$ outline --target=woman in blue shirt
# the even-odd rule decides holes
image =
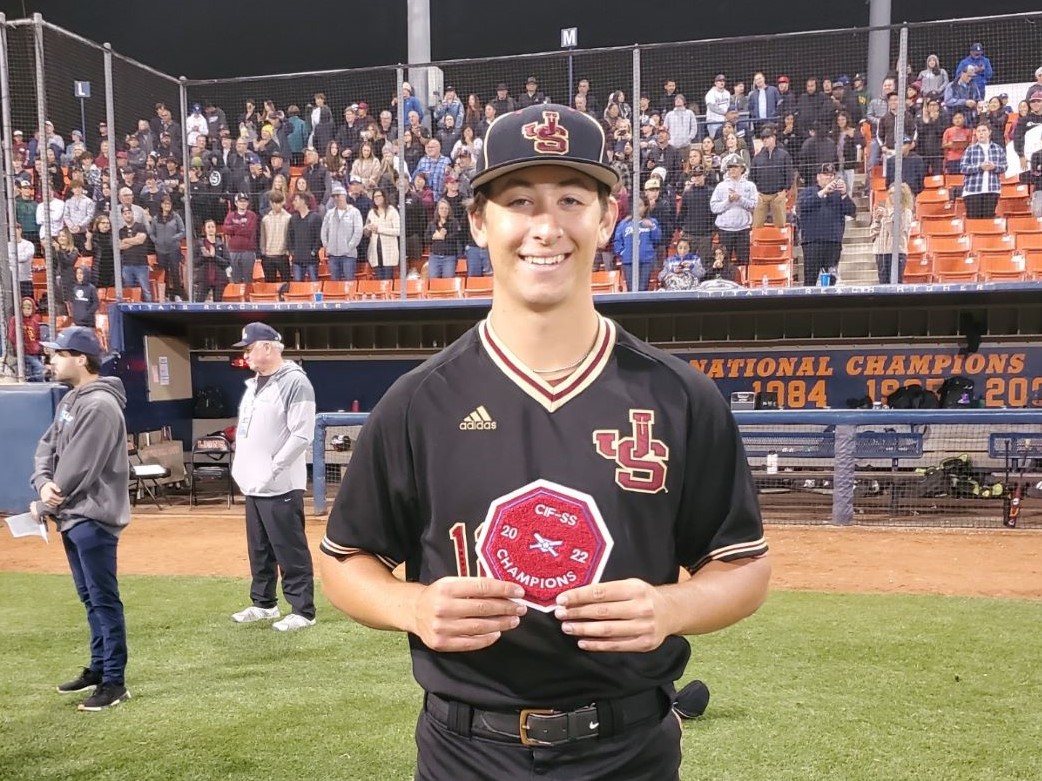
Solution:
[[[661,239],[661,230],[658,223],[654,218],[646,217],[649,205],[647,197],[642,194],[636,204],[638,236],[639,291],[647,290],[655,257],[655,244]],[[628,285],[632,279],[633,249],[633,216],[628,216],[617,225],[614,237],[614,253],[621,258],[625,276]]]

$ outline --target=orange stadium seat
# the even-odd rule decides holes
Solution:
[[[1007,218],[1007,228],[1010,234],[1037,234],[1042,233],[1042,218],[1037,217],[1033,216],[1014,216]]]
[[[981,281],[1006,281],[1013,282],[1026,280],[1027,276],[1025,256],[1021,254],[997,253],[981,253],[980,258],[980,270],[979,274]]]
[[[248,296],[250,302],[276,302],[280,300],[279,296],[279,292],[285,283],[277,282],[264,282],[262,281],[253,283],[249,291]]]
[[[921,238],[909,240],[909,250],[906,268],[903,278],[903,282],[909,284],[923,284],[932,282],[933,274],[933,266],[932,257],[926,254],[926,240]]]
[[[406,278],[405,283],[406,298],[411,299],[423,298],[425,293],[425,284],[423,278]],[[392,289],[394,294],[394,298],[400,297],[400,293],[402,288],[400,279],[394,279]]]
[[[461,298],[463,294],[463,289],[465,278],[457,276],[450,278],[435,278],[427,280],[426,298],[433,299],[456,298]]]
[[[1016,248],[1015,237],[1004,234],[971,234],[969,237],[972,251],[977,252],[987,252],[990,254],[999,254],[1003,253],[1008,256],[1012,254]]]
[[[924,177],[923,183],[924,189],[940,189],[945,187],[945,177],[942,175],[931,175]]]
[[[1018,233],[1016,235],[1016,247],[1018,251],[1033,251],[1042,250],[1042,233]]]
[[[923,216],[920,220],[920,226],[921,234],[926,237],[957,237],[965,234],[965,227],[964,220],[952,217],[930,216]]]
[[[1006,218],[998,216],[990,219],[965,219],[965,230],[967,234],[974,235],[1001,235],[1007,232]]]
[[[941,253],[934,256],[933,280],[938,283],[977,282],[980,264],[978,257],[972,254],[946,253]]]
[[[621,270],[617,269],[593,271],[591,285],[594,294],[607,293],[615,293],[624,291],[623,276]]]
[[[245,283],[227,283],[222,293],[222,302],[246,302],[249,288]]]
[[[752,243],[792,243],[792,227],[788,225],[779,228],[774,226],[765,225],[751,230],[750,239]]]
[[[471,276],[466,279],[464,290],[464,298],[478,298],[491,297],[493,289],[493,277],[489,276],[485,276],[477,277]]]
[[[324,299],[328,301],[347,301],[355,296],[357,284],[355,280],[342,280],[338,281],[330,280],[326,280],[322,282],[322,291]]]
[[[930,216],[944,216],[953,217],[955,210],[954,204],[950,197],[950,191],[945,188],[923,190],[916,198],[915,216],[920,219]]]
[[[792,275],[792,267],[790,262],[786,260],[781,262],[760,263],[750,262],[747,271],[748,287],[763,287],[765,280],[768,287],[791,287]]]
[[[285,301],[313,301],[316,294],[322,292],[322,282],[312,282],[290,282],[284,297]]]
[[[391,285],[392,281],[387,279],[364,279],[357,282],[357,297],[361,299],[365,299],[388,300],[391,296]]]
[[[791,244],[765,243],[754,243],[750,245],[750,257],[751,261],[774,261],[782,259],[791,259],[793,256]]]
[[[1028,279],[1035,281],[1042,281],[1042,250],[1030,250],[1023,253],[1025,260],[1025,269]]]

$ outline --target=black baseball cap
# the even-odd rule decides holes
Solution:
[[[68,351],[90,356],[99,357],[102,353],[101,346],[93,329],[77,326],[64,329],[60,333],[55,341],[41,343],[43,347],[56,351]]]
[[[504,174],[528,167],[542,165],[559,165],[575,169],[610,187],[619,181],[618,173],[608,164],[605,152],[605,134],[600,122],[588,115],[563,105],[547,103],[532,105],[521,110],[502,115],[494,120],[487,130],[482,151],[478,161],[478,173],[471,181],[472,187],[477,188]]]
[[[826,174],[836,174],[836,169],[834,163],[825,163],[820,166],[819,173]]]
[[[243,348],[260,341],[281,342],[282,338],[278,331],[263,322],[256,321],[247,324],[243,329],[241,340],[232,345],[233,348]]]

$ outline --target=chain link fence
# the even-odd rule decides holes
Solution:
[[[186,226],[178,247],[170,230],[145,245],[151,271],[140,270],[140,252],[133,249],[125,292],[119,237],[122,213],[112,213],[112,231],[99,230],[88,248],[85,235],[72,235],[79,257],[88,258],[105,297],[201,299],[219,295],[226,278],[194,257],[206,219],[214,219],[219,233],[240,192],[260,218],[267,216],[270,190],[284,190],[288,207],[299,190],[321,211],[339,184],[366,213],[377,190],[399,211],[404,259],[418,271],[428,254],[426,228],[437,198],[465,199],[484,130],[495,114],[534,102],[557,101],[583,109],[604,123],[608,151],[624,183],[618,194],[625,216],[642,196],[665,227],[655,262],[660,263],[685,225],[674,204],[693,183],[692,171],[702,165],[710,187],[724,173],[720,164],[730,153],[749,159],[760,149],[762,125],[772,123],[807,184],[825,159],[834,160],[854,189],[867,193],[858,210],[866,216],[885,199],[886,161],[893,150],[882,146],[879,137],[908,136],[925,154],[928,174],[940,152],[930,146],[939,135],[928,119],[930,98],[938,99],[945,125],[951,121],[942,81],[956,79],[973,43],[982,44],[980,114],[987,112],[990,98],[1003,96],[990,120],[1008,145],[1009,212],[1027,208],[1013,179],[1042,140],[1029,135],[1024,155],[1010,133],[1042,51],[1042,13],[875,28],[554,52],[508,57],[230,79],[181,81],[36,18],[6,21],[7,145],[15,154],[5,169],[6,199],[16,198],[9,219],[38,242],[39,226],[30,212],[49,188],[60,194],[72,178],[82,178],[99,216],[118,204],[122,187],[146,229],[161,212],[164,193]],[[70,282],[50,242],[37,243],[21,289],[45,301],[50,326],[71,314],[62,300]],[[427,175],[429,196],[415,187],[417,169],[430,171],[428,141],[434,139],[450,162],[459,189],[447,189],[442,171]],[[57,169],[42,177],[25,161],[39,132],[56,136]],[[911,118],[899,113],[892,129],[879,133],[879,102],[890,89],[906,94]],[[288,266],[244,263],[240,282],[284,280]],[[362,244],[357,276],[397,275]],[[467,247],[467,273],[479,275],[490,271],[476,247]],[[909,179],[919,169],[895,154],[893,178]],[[3,277],[4,328],[13,309],[14,283]],[[75,129],[93,161],[73,162]],[[269,251],[255,237],[236,248],[256,257]],[[866,68],[883,54],[892,83]],[[667,195],[645,190],[644,184],[657,169]],[[317,271],[321,278],[343,272],[321,259]],[[843,113],[856,131],[840,145]],[[24,175],[33,185],[22,197],[13,184]],[[904,212],[904,195],[896,192],[895,219]],[[630,287],[647,285],[634,266]],[[938,56],[936,73],[926,62],[930,54]],[[102,145],[102,131],[114,145]]]

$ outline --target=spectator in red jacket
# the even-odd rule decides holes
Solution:
[[[30,297],[24,297],[21,306],[22,324],[22,334],[25,364],[25,375],[28,382],[42,382],[44,378],[44,367],[42,359],[43,348],[41,342],[41,331],[42,321],[38,314],[34,299]],[[16,349],[17,330],[15,316],[9,317],[8,328],[8,333],[10,345],[12,350]]]
[[[258,242],[259,220],[257,214],[249,209],[250,198],[248,194],[241,192],[236,195],[236,210],[227,214],[222,228],[231,258],[232,283],[248,283],[252,282]]]

